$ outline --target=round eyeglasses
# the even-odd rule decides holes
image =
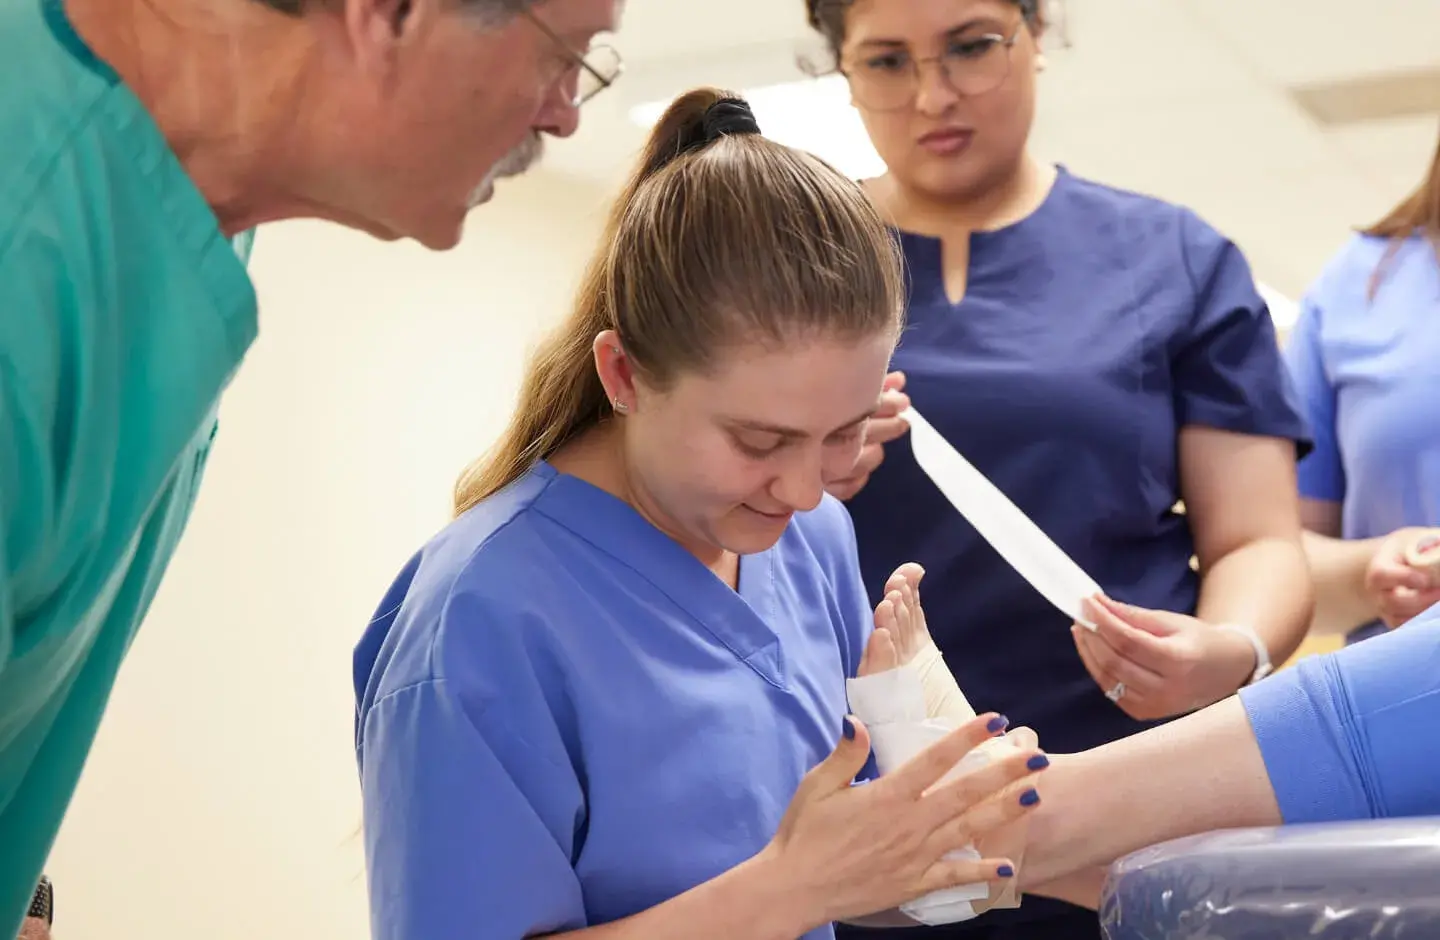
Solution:
[[[882,49],[845,65],[839,70],[846,76],[855,102],[870,110],[881,111],[901,110],[912,106],[920,90],[923,67],[935,64],[948,87],[960,95],[970,97],[981,95],[997,88],[1005,82],[1011,70],[1011,52],[1023,28],[1023,22],[1008,38],[995,33],[949,38],[941,55],[915,58],[904,48]]]

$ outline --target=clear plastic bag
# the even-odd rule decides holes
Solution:
[[[1112,866],[1102,895],[1100,917],[1107,940],[1323,940],[1440,938],[1440,817],[1301,825],[1277,828],[1230,830],[1172,841],[1131,854]]]

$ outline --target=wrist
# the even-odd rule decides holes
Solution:
[[[1268,647],[1262,637],[1251,627],[1239,624],[1225,623],[1216,625],[1216,629],[1225,637],[1233,651],[1234,658],[1238,665],[1237,670],[1242,676],[1236,685],[1237,689],[1258,681],[1274,670]]]
[[[732,871],[736,879],[736,910],[749,912],[744,935],[748,937],[791,940],[834,920],[828,909],[828,898],[805,878],[773,843],[764,850]]]

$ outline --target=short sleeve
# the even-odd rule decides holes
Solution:
[[[1302,498],[1342,503],[1345,495],[1345,477],[1336,433],[1336,394],[1325,367],[1320,340],[1322,310],[1313,291],[1302,300],[1299,318],[1284,350],[1284,359],[1296,391],[1300,407],[1311,434],[1313,448],[1298,465],[1299,488]]]
[[[508,940],[584,928],[587,924],[581,887],[564,844],[580,810],[580,788],[571,769],[560,767],[513,736],[483,733],[444,680],[430,680],[394,692],[376,702],[363,717],[361,771],[372,930],[374,940],[473,940],[480,936]]]
[[[1302,454],[1310,449],[1309,435],[1281,358],[1277,335],[1267,307],[1259,294],[1249,266],[1239,248],[1187,210],[1182,210],[1180,229],[1183,253],[1194,296],[1193,316],[1178,343],[1172,364],[1178,423],[1204,426],[1239,433],[1295,440]]]
[[[842,622],[838,625],[837,632],[845,662],[846,678],[854,678],[873,629],[873,614],[864,585],[854,522],[848,510],[841,501],[827,494],[816,512],[833,522],[822,529],[827,545],[827,561],[831,569],[831,580]]]
[[[1346,647],[1334,653],[1310,658],[1241,691],[1240,696],[1252,726],[1285,824],[1440,815],[1440,788],[1435,787],[1435,768],[1440,766],[1440,667],[1440,609],[1438,605],[1397,630]]]

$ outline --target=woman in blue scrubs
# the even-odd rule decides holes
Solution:
[[[1418,567],[1406,558],[1424,541],[1440,535],[1440,366],[1440,150],[1438,146],[1427,176],[1417,190],[1379,222],[1359,233],[1339,252],[1304,298],[1301,315],[1286,347],[1286,359],[1315,438],[1315,449],[1298,466],[1307,549],[1317,587],[1316,629],[1322,632],[1344,632],[1352,642],[1398,626],[1440,600],[1440,572]]]
[[[846,719],[846,678],[856,675],[871,625],[848,515],[822,488],[854,465],[901,324],[904,286],[891,237],[859,188],[812,158],[764,140],[743,102],[703,90],[681,98],[660,122],[583,286],[572,319],[538,352],[525,380],[520,406],[498,447],[460,480],[456,520],[414,556],[392,587],[356,651],[357,751],[363,790],[372,928],[376,940],[506,940],[594,929],[595,937],[830,938],[832,921],[886,911],[942,885],[999,881],[1016,873],[1005,859],[945,860],[945,854],[1027,812],[1045,756],[1026,749],[933,787],[963,754],[1005,728],[998,715],[982,715],[885,778],[853,787],[869,756],[865,732]]]
[[[1050,751],[1080,751],[1220,700],[1290,656],[1308,628],[1312,593],[1301,542],[1294,461],[1305,432],[1265,305],[1238,248],[1187,209],[1083,179],[1034,159],[1027,150],[1043,21],[1033,0],[810,0],[811,21],[827,39],[888,173],[864,185],[899,234],[909,272],[909,322],[894,356],[890,414],[909,402],[1125,607],[1121,617],[1104,617],[1099,634],[1074,630],[957,515],[916,464],[898,418],[872,422],[873,437],[851,477],[831,491],[847,499],[858,537],[866,586],[874,597],[895,565],[912,559],[926,567],[930,628],[969,699],[1034,728]],[[1031,899],[1018,911],[992,914],[978,922],[905,936],[1097,937],[1094,914]]]

